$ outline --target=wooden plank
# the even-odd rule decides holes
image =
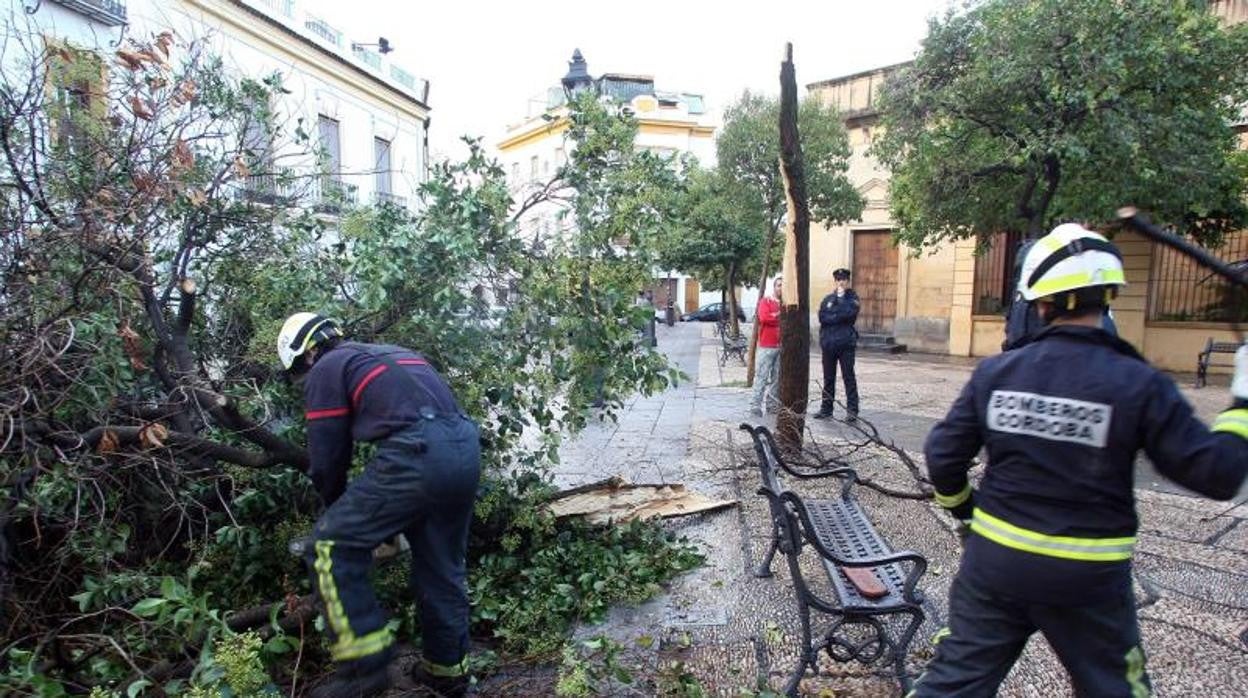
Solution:
[[[592,524],[604,524],[642,519],[675,517],[716,510],[736,505],[737,500],[712,500],[681,485],[630,484],[617,477],[608,479],[562,492],[548,504],[548,508],[557,518],[580,517]]]
[[[874,573],[873,568],[854,568],[841,566],[840,570],[861,595],[865,598],[874,600],[885,597],[888,593],[886,588],[879,580]]]

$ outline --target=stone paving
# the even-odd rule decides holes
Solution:
[[[778,690],[796,660],[798,618],[786,566],[779,560],[772,579],[757,579],[751,572],[765,551],[770,531],[765,504],[756,494],[757,474],[747,456],[748,438],[736,428],[749,412],[742,366],[719,367],[711,325],[659,327],[659,344],[692,380],[662,394],[634,400],[616,423],[597,423],[563,448],[558,484],[575,485],[619,474],[635,482],[682,482],[709,496],[739,499],[738,508],[671,521],[672,528],[699,543],[707,555],[706,565],[675,581],[663,595],[639,606],[615,609],[606,623],[579,628],[580,638],[604,634],[632,649],[632,660],[661,677],[694,679],[712,695],[732,696],[756,692],[764,684]],[[1146,652],[1156,696],[1248,696],[1248,623],[1248,509],[1177,494],[1154,479],[1143,463],[1137,498],[1142,521],[1136,561],[1136,589]],[[974,362],[949,358],[859,354],[858,371],[864,418],[921,462],[921,443],[932,423],[942,416],[968,377]],[[932,565],[920,585],[927,597],[927,620],[911,650],[910,667],[916,673],[932,652],[927,640],[944,623],[945,599],[961,551],[947,517],[932,504],[893,498],[859,487],[858,496],[879,530],[898,549],[911,549],[926,555]],[[1067,678],[1042,638],[1036,636],[1001,689],[1004,696],[1070,696]],[[820,675],[803,681],[803,690],[813,695],[874,696],[899,694],[895,684],[869,667],[834,664],[824,657]],[[854,467],[882,484],[904,489],[914,484],[895,456],[877,447],[853,451]],[[810,439],[826,448],[846,449],[847,427],[836,422],[811,422]],[[1183,389],[1206,420],[1227,404],[1225,388]],[[818,358],[812,354],[812,395],[817,388]]]

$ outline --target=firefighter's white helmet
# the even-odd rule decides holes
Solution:
[[[300,312],[292,315],[285,321],[278,335],[277,346],[278,355],[283,366],[288,372],[302,366],[300,359],[309,349],[330,338],[343,336],[341,332],[333,320],[318,314],[309,312]]]
[[[1114,245],[1101,235],[1074,223],[1067,223],[1058,226],[1030,247],[1023,262],[1019,283],[1023,298],[1030,301],[1084,288],[1106,286],[1125,286],[1126,282],[1120,253]]]

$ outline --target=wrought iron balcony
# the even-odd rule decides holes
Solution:
[[[383,205],[388,204],[396,207],[403,208],[407,208],[407,198],[388,192],[374,191],[374,202],[378,205]]]
[[[284,17],[288,19],[294,17],[294,0],[247,0],[251,4],[256,5],[267,9],[278,16]]]
[[[353,52],[356,58],[367,65],[378,71],[381,71],[381,57],[376,53],[365,48],[357,47],[353,47]]]
[[[342,32],[338,30],[331,25],[324,21],[313,17],[308,17],[305,21],[305,28],[314,35],[336,47],[341,48],[342,44]]]
[[[336,215],[355,207],[358,203],[358,187],[354,184],[345,183],[330,177],[324,177],[316,181],[316,185],[314,210],[320,213]]]
[[[127,9],[123,0],[53,0],[60,4],[85,15],[107,26],[119,26],[127,23]]]
[[[289,204],[298,198],[289,183],[280,180],[273,174],[247,176],[242,186],[237,192],[237,198],[259,204],[272,206]]]

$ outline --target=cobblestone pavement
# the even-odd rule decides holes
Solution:
[[[711,497],[736,498],[741,504],[735,509],[671,521],[672,528],[702,545],[707,564],[675,581],[660,597],[635,607],[615,609],[606,623],[579,628],[580,637],[606,635],[632,649],[632,660],[653,671],[660,684],[696,680],[712,695],[738,695],[766,684],[778,689],[796,660],[798,617],[786,566],[779,560],[772,579],[758,579],[751,574],[766,548],[770,533],[765,504],[755,493],[758,475],[747,455],[748,438],[736,428],[749,412],[743,366],[719,367],[711,325],[659,327],[659,344],[693,380],[665,393],[634,400],[616,423],[596,424],[565,446],[557,476],[560,485],[572,485],[620,474],[635,482],[682,482]],[[1137,499],[1142,522],[1136,560],[1136,587],[1145,647],[1156,696],[1248,696],[1248,603],[1248,504],[1236,507],[1178,494],[1156,484],[1144,464]],[[858,371],[864,418],[921,462],[921,443],[932,423],[943,415],[970,373],[973,362],[942,357],[859,355]],[[897,548],[922,552],[932,564],[922,582],[928,617],[908,657],[915,673],[932,651],[927,639],[944,623],[945,603],[960,549],[946,516],[931,504],[893,498],[859,487],[857,495],[878,529]],[[1070,696],[1066,676],[1041,637],[1034,638],[1002,688],[1003,696]],[[820,675],[803,681],[803,691],[840,696],[897,695],[896,683],[859,664],[834,664],[824,656]],[[914,483],[895,455],[881,448],[868,448],[853,453],[854,467],[882,484],[904,489]],[[1206,420],[1227,404],[1225,387],[1183,391]],[[812,421],[809,439],[827,449],[845,448],[845,425]],[[818,357],[812,355],[812,385],[819,376]]]

